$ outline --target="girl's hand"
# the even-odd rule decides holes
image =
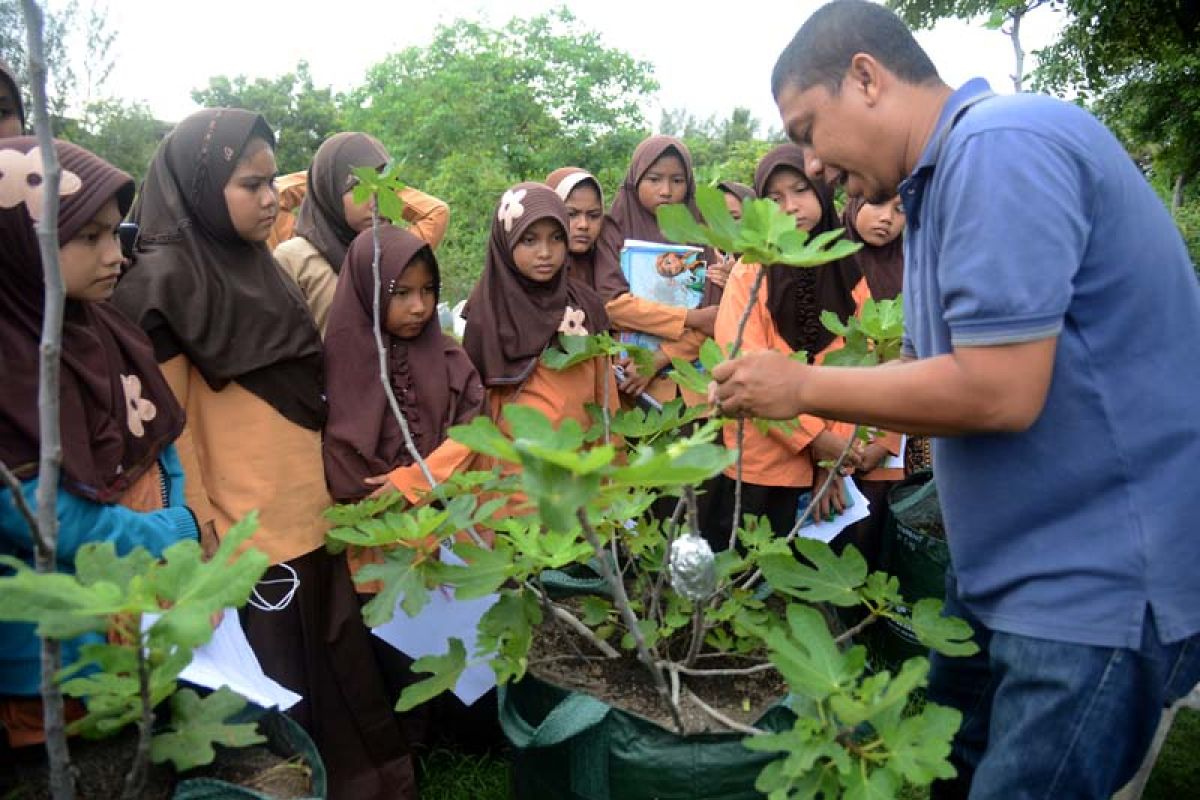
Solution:
[[[809,445],[814,463],[819,465],[823,462],[836,462],[848,444],[847,439],[825,430],[818,434]],[[852,445],[850,450],[842,461],[840,472],[844,475],[861,468],[862,464],[862,449]]]
[[[881,444],[873,442],[866,447],[863,451],[860,464],[858,468],[863,474],[868,473],[879,467],[890,454],[886,447]]]
[[[707,273],[708,280],[720,288],[724,288],[733,267],[736,263],[736,259],[731,256],[727,256],[717,251],[719,260],[709,265]]]
[[[685,316],[685,326],[700,331],[711,338],[714,334],[715,323],[719,307],[714,305],[695,309],[689,309]]]
[[[621,358],[617,362],[617,366],[621,367],[625,375],[625,381],[619,385],[619,389],[624,393],[632,397],[636,397],[645,391],[659,371],[670,365],[670,358],[660,350],[654,350],[654,371],[648,375],[640,374],[634,361],[628,357]]]
[[[368,496],[375,497],[397,490],[390,481],[388,473],[364,478],[364,483],[368,485],[378,487]]]
[[[813,512],[812,518],[814,522],[828,521],[845,510],[846,502],[843,492],[843,485],[841,477],[837,477],[831,484],[825,495],[819,499]],[[814,472],[814,479],[812,490],[814,498],[829,474],[828,470],[817,468]]]

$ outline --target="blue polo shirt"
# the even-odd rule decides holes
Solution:
[[[988,86],[975,79],[951,95],[917,167],[899,188],[907,215],[905,284],[906,348],[920,359],[950,353],[955,347],[1001,345],[1057,337],[1057,353],[1045,407],[1034,425],[1023,433],[972,435],[935,440],[934,464],[961,599],[986,626],[999,631],[1088,645],[1138,648],[1148,607],[1164,643],[1200,633],[1200,289],[1182,239],[1169,214],[1116,138],[1090,114],[1075,105],[1036,94],[990,97],[958,113]]]

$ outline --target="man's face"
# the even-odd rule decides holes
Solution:
[[[848,75],[839,92],[833,95],[825,85],[816,85],[802,91],[793,83],[785,84],[778,96],[777,103],[785,129],[792,140],[807,150],[806,169],[810,177],[823,180],[832,187],[842,183],[850,196],[862,196],[872,203],[884,202],[895,195],[903,175],[890,163],[889,154],[894,151],[882,123],[883,111],[873,97],[869,87],[858,84]]]

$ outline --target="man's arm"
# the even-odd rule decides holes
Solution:
[[[716,367],[710,393],[724,413],[774,418],[790,418],[803,413],[919,435],[947,436],[991,432],[1021,432],[1034,424],[1044,405],[1052,377],[1057,337],[1022,343],[981,347],[957,347],[952,354],[880,367],[852,368],[807,366],[773,353],[755,353]]]

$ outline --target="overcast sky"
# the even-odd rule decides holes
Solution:
[[[217,74],[274,77],[293,68],[300,59],[308,60],[316,83],[344,91],[360,82],[368,67],[397,49],[429,42],[438,23],[464,17],[483,19],[498,26],[514,16],[528,17],[562,4],[558,2],[483,0],[206,0],[109,0],[109,19],[119,35],[116,45],[117,65],[103,94],[146,101],[159,118],[175,121],[194,110],[189,90],[206,85],[208,77]],[[726,115],[736,106],[748,106],[765,129],[780,126],[769,90],[769,76],[776,56],[820,2],[753,0],[705,2],[701,0],[602,0],[586,3],[570,0],[566,4],[584,25],[599,32],[607,46],[619,48],[653,63],[661,91],[646,100],[645,113],[651,125],[659,124],[661,108],[685,108],[697,116]],[[1012,50],[1008,38],[981,25],[953,21],[917,35],[947,82],[955,86],[978,74],[988,78],[996,91],[1011,92]],[[1030,52],[1052,41],[1060,17],[1044,9],[1034,13],[1022,29],[1024,46]]]

